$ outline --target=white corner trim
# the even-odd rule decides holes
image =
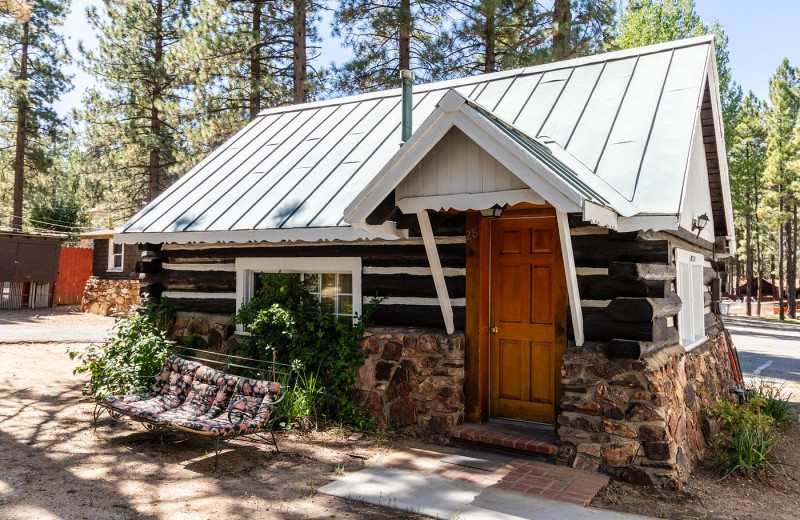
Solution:
[[[544,204],[546,200],[530,189],[519,189],[480,193],[467,193],[433,196],[412,197],[402,198],[395,202],[397,206],[404,214],[411,214],[430,209],[435,211],[452,209],[459,211],[488,209],[496,204],[503,205],[512,205],[524,202],[539,205]]]
[[[618,216],[616,212],[609,208],[600,205],[586,199],[583,204],[583,210],[582,219],[596,225],[612,229],[617,230],[618,226]]]
[[[450,301],[440,260],[429,218],[427,211],[419,211],[417,215],[424,244],[431,270],[447,333],[451,335],[454,331],[454,323],[452,307]]]
[[[577,277],[570,234],[568,220],[566,213],[557,210],[556,213],[562,251],[562,255],[567,283],[569,304],[571,313],[575,342],[577,346],[582,346],[584,342],[583,321],[581,303],[577,281]]]

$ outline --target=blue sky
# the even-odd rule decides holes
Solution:
[[[717,20],[721,23],[729,37],[729,51],[734,80],[741,84],[746,92],[751,89],[758,97],[767,98],[769,79],[785,56],[795,65],[800,65],[800,31],[796,25],[800,17],[800,0],[763,0],[756,2],[749,0],[696,0],[696,11],[708,25]],[[64,27],[73,55],[77,56],[77,42],[82,39],[87,47],[93,47],[95,40],[85,15],[85,8],[92,4],[100,4],[100,0],[73,0],[71,13]],[[83,92],[92,84],[92,79],[73,66],[70,72],[75,74],[73,91],[64,96],[56,105],[58,112],[65,116],[71,108],[79,106]],[[322,63],[339,62],[346,60],[352,54],[346,49],[342,49],[339,42],[333,39],[329,33],[329,13],[322,23],[323,34]]]

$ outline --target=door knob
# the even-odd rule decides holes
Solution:
[[[496,334],[499,332],[499,328],[496,326],[495,326],[490,329],[491,331],[491,333]]]

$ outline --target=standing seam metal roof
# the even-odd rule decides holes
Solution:
[[[713,42],[710,36],[676,42],[457,80],[416,86],[413,94],[415,130],[427,117],[448,90],[455,89],[519,143],[590,198],[602,201],[607,199],[576,179],[575,172],[553,158],[542,141],[552,141],[644,214],[677,214],[696,120],[706,81]],[[266,110],[130,220],[122,233],[203,231],[216,232],[347,226],[343,219],[343,211],[395,153],[400,142],[400,89]]]

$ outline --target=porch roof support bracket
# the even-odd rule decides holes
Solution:
[[[557,222],[559,231],[562,254],[567,284],[569,305],[570,307],[575,342],[577,346],[582,346],[584,342],[583,323],[583,319],[575,265],[567,214],[564,212],[556,210]]]
[[[420,228],[426,253],[432,274],[447,333],[451,335],[454,331],[453,311],[445,282],[445,278],[436,246],[435,239],[428,214],[426,210],[422,210],[417,213]]]

